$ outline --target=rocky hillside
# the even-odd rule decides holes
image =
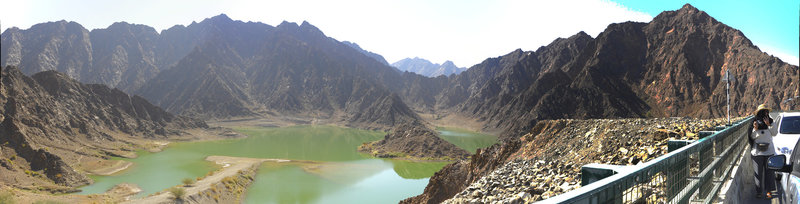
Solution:
[[[138,96],[130,96],[119,90],[96,84],[88,85],[80,83],[64,74],[53,71],[46,71],[28,77],[15,67],[7,67],[2,70],[0,92],[0,136],[0,177],[0,182],[19,188],[32,188],[39,187],[44,190],[60,191],[61,187],[73,187],[87,184],[91,182],[82,172],[89,162],[98,164],[110,156],[128,155],[137,148],[144,148],[151,139],[166,139],[189,134],[184,130],[209,128],[203,121],[173,115],[155,106]]]
[[[454,74],[458,74],[466,70],[466,68],[458,67],[451,61],[447,61],[442,64],[433,63],[425,59],[416,57],[414,58],[406,58],[396,62],[395,62],[390,65],[401,71],[406,71],[429,77],[445,76],[449,76]]]
[[[14,65],[19,67],[23,73],[30,75],[47,70],[55,70],[66,74],[71,77],[86,83],[100,83],[126,90],[132,90],[140,86],[147,80],[153,77],[159,70],[155,64],[156,60],[154,51],[158,38],[158,34],[153,28],[141,25],[134,25],[122,22],[113,24],[106,29],[97,29],[90,32],[75,22],[58,21],[34,25],[29,30],[22,30],[15,27],[5,31],[2,35],[0,50],[0,66]]]
[[[397,126],[381,140],[373,142],[366,143],[359,147],[359,151],[378,157],[385,158],[396,158],[418,160],[436,160],[449,161],[465,159],[469,156],[468,152],[438,137],[438,133],[422,124],[418,121],[401,124]]]
[[[365,55],[374,59],[384,65],[389,66],[390,66],[388,62],[386,61],[384,57],[376,53],[371,52],[363,49],[357,44],[353,42],[347,41],[343,41],[342,43],[349,46],[354,49],[355,49]]]
[[[483,149],[474,155],[471,160],[454,163],[446,166],[432,177],[423,194],[406,200],[401,203],[439,203],[446,200],[453,203],[467,203],[471,202],[488,203],[495,201],[515,202],[522,201],[532,202],[548,198],[580,187],[580,167],[586,164],[593,163],[624,165],[633,165],[650,160],[667,153],[667,141],[671,139],[698,139],[696,133],[725,123],[722,119],[653,118],[649,119],[599,119],[579,120],[567,119],[539,121],[532,130],[518,139]]]
[[[416,92],[403,92],[403,96],[415,110],[430,110],[437,114],[459,114],[481,121],[485,124],[484,129],[505,131],[504,136],[518,136],[528,131],[538,120],[568,118],[601,118],[686,116],[703,118],[720,117],[725,114],[725,82],[720,79],[728,69],[737,80],[731,84],[732,115],[746,115],[759,104],[765,103],[771,107],[791,108],[780,102],[796,95],[798,67],[786,63],[759,50],[739,31],[716,20],[705,13],[687,4],[678,10],[663,12],[648,23],[630,22],[611,24],[595,38],[581,32],[568,38],[559,39],[534,51],[517,50],[503,56],[488,59],[464,72],[448,79],[442,86],[436,86],[441,79],[414,79],[426,84],[427,94]],[[416,83],[407,83],[404,89],[415,89]]]

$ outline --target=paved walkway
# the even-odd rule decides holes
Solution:
[[[760,199],[755,197],[755,181],[753,177],[754,171],[754,166],[749,151],[744,151],[740,154],[740,158],[733,170],[732,169],[730,180],[725,185],[721,191],[721,199],[716,201],[715,203],[738,204],[738,203],[749,204],[770,204],[772,203],[779,204],[780,202],[776,195],[774,199],[769,200],[765,199]],[[781,188],[778,184],[778,192],[782,192]],[[775,181],[777,185],[779,182]]]
[[[753,168],[745,168],[749,171],[746,172],[742,172],[742,178],[750,182],[744,182],[745,185],[740,189],[744,189],[740,193],[743,195],[739,198],[743,199],[740,203],[757,204],[780,204],[780,199],[777,198],[778,195],[775,195],[773,199],[769,200],[761,198],[756,198],[755,182],[753,178],[754,173]],[[747,160],[746,165],[753,165],[752,159],[749,156],[749,152],[745,152],[747,153],[742,160]],[[779,185],[779,181],[775,181],[778,189],[778,192],[782,192],[781,186]]]

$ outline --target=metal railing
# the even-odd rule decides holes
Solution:
[[[746,139],[752,119],[752,116],[733,123],[723,128],[719,128],[707,136],[669,153],[642,164],[627,167],[611,176],[552,198],[542,201],[544,203],[662,203],[711,203],[735,164],[737,158],[747,145]]]

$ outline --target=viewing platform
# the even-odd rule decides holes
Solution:
[[[543,201],[543,203],[707,203],[780,203],[777,193],[772,199],[762,199],[756,198],[753,161],[749,156],[749,145],[746,139],[753,120],[753,116],[718,127],[713,130],[700,132],[700,139],[693,141],[677,140],[669,141],[668,145],[669,153],[647,162],[632,166],[623,166],[590,164],[582,167],[582,187]],[[778,193],[783,192],[778,184]]]

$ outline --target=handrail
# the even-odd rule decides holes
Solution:
[[[683,147],[642,164],[628,167],[624,171],[582,187],[540,202],[543,203],[631,203],[644,201],[648,203],[654,202],[661,203],[687,203],[691,200],[709,203],[720,188],[720,180],[725,178],[735,162],[734,158],[742,152],[745,146],[743,137],[749,132],[747,127],[752,122],[753,116],[738,121],[724,129]]]

